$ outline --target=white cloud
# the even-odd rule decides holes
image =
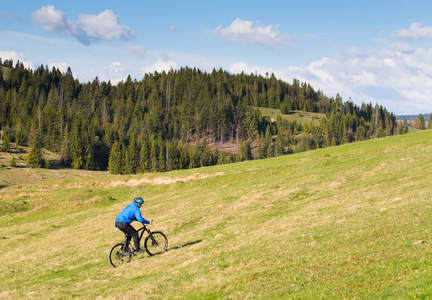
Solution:
[[[386,49],[399,55],[400,55],[400,53],[408,54],[412,54],[415,52],[415,48],[409,44],[403,43],[392,43],[387,46]]]
[[[291,38],[287,35],[281,34],[278,30],[278,25],[270,25],[264,26],[259,22],[255,22],[238,19],[235,19],[229,27],[223,28],[220,26],[213,30],[214,34],[224,39],[233,41],[258,45],[266,48],[275,49],[282,48],[288,46]]]
[[[236,74],[242,73],[243,72],[246,74],[258,74],[265,75],[266,73],[271,74],[272,70],[273,69],[261,66],[254,65],[256,66],[249,66],[244,62],[234,62],[229,68],[229,72]]]
[[[263,67],[251,66],[243,62],[233,63],[230,69],[232,73],[250,72],[255,70],[262,75],[266,72],[273,73],[279,78],[290,83],[294,78],[311,84],[314,88],[322,90],[325,95],[332,97],[339,93],[345,101],[351,97],[354,102],[358,104],[372,102],[381,104],[397,114],[415,114],[420,112],[425,113],[432,111],[432,49],[416,48],[402,44],[390,44],[374,52],[369,52],[368,55],[359,56],[347,49],[345,53],[331,57],[325,57],[302,67],[289,67],[269,70]]]
[[[49,6],[44,6],[40,9],[32,13],[32,17],[33,21],[41,25],[46,31],[53,33],[59,32],[68,31],[69,26],[68,21],[66,14],[62,11],[56,10],[54,6],[48,5]]]
[[[396,64],[394,60],[389,58],[385,58],[387,59],[384,59],[384,63],[389,66],[392,67],[396,67]]]
[[[34,65],[33,61],[26,59],[24,53],[13,51],[0,51],[0,59],[1,57],[2,61],[9,60],[13,59],[13,63],[14,67],[15,65],[18,61],[23,64],[26,68],[34,69]]]
[[[83,44],[88,45],[92,39],[96,40],[101,39],[105,40],[118,39],[131,39],[134,35],[133,30],[126,26],[119,24],[119,18],[114,12],[108,9],[96,15],[92,15],[80,14],[77,21],[73,21],[68,18],[66,13],[60,10],[56,10],[54,6],[48,5],[32,13],[32,18],[34,22],[41,25],[46,31],[53,33],[63,33],[71,35],[77,38]]]
[[[129,39],[133,37],[133,32],[131,29],[124,25],[119,24],[118,16],[113,13],[114,12],[108,9],[96,15],[87,15],[83,14],[79,15],[78,20],[76,24],[78,28],[75,30],[78,32],[82,31],[88,36],[93,38],[109,40],[112,39]]]
[[[121,73],[123,71],[121,62],[114,62],[109,66],[111,67],[109,67],[111,71],[110,73],[114,74],[115,77],[118,77]]]
[[[144,58],[146,55],[146,51],[143,47],[139,46],[130,46],[129,48],[128,46],[128,51],[134,55],[139,57]]]
[[[394,32],[394,33],[397,37],[409,40],[428,39],[432,39],[432,27],[425,26],[420,23],[414,22],[416,23],[412,23],[408,29],[404,28],[402,28]]]
[[[105,69],[106,72],[104,76],[108,77],[106,78],[108,79],[102,78],[101,77],[102,80],[106,81],[110,80],[112,84],[116,85],[117,84],[121,81],[126,79],[127,75],[125,70],[121,62],[115,61],[116,62],[112,62],[110,66],[106,68]]]
[[[81,82],[91,82],[97,77],[100,82],[104,81],[106,82],[110,81],[114,85],[118,84],[120,81],[125,80],[129,74],[122,62],[116,61],[105,64],[100,64],[90,67],[79,68],[76,72],[73,69],[74,77]]]
[[[168,72],[171,68],[175,70],[176,69],[178,69],[178,63],[173,60],[157,60],[153,65],[149,66],[145,66],[141,68],[141,72],[143,75],[149,73],[153,73],[154,71],[161,72],[165,71]]]
[[[58,69],[63,73],[66,73],[67,70],[69,66],[70,65],[66,62],[55,62],[50,59],[48,59],[48,66],[50,70],[54,67]]]

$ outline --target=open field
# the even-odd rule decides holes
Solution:
[[[432,207],[431,184],[432,130],[412,134],[362,142],[275,158],[197,169],[155,174],[116,176],[101,172],[89,172],[84,175],[57,173],[39,182],[6,186],[0,189],[0,298],[64,299],[69,298],[105,299],[204,299],[218,298],[239,299],[320,299],[399,299],[432,297]],[[142,209],[145,218],[155,220],[152,229],[165,231],[169,240],[169,251],[153,258],[143,254],[124,267],[110,268],[107,257],[110,247],[122,239],[122,234],[114,229],[114,219],[135,194],[147,199]],[[40,170],[54,172],[68,170]],[[1,172],[13,172],[7,168]]]
[[[280,110],[278,109],[260,107],[258,108],[261,112],[262,116],[268,117],[274,121],[276,120],[277,116],[279,116],[283,119],[285,119],[291,121],[296,121],[299,123],[312,123],[316,125],[318,125],[319,124],[321,119],[325,117],[325,114],[320,113],[306,112],[293,110],[288,114],[282,114]],[[255,110],[258,107],[254,107]]]
[[[24,160],[30,148],[26,147],[16,146],[15,144],[11,143],[10,153],[0,152],[0,189],[12,185],[18,186],[52,180],[55,179],[62,179],[79,180],[83,178],[105,176],[107,172],[94,172],[81,170],[65,169],[60,164],[60,157],[54,153],[43,149],[43,156],[50,161],[50,169],[36,169],[28,167],[27,162]],[[16,167],[12,169],[11,164],[12,158],[15,158]]]

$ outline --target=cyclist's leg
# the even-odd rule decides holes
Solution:
[[[135,234],[133,236],[135,247],[136,250],[140,250],[139,239],[138,232],[134,229],[135,230]]]
[[[129,245],[129,243],[132,237],[134,237],[134,240],[135,248],[137,248],[137,244],[139,249],[138,232],[129,224],[128,224],[121,222],[116,221],[115,224],[115,226],[126,234],[126,245]],[[138,241],[135,241],[135,237],[136,235],[136,240]]]
[[[128,235],[128,242],[129,242],[131,237],[133,237],[135,246],[135,249],[139,250],[140,249],[139,242],[139,238],[138,233],[134,228],[134,227],[129,224],[126,224],[122,222],[116,222],[116,227],[117,227]]]

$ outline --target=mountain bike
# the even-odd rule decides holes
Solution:
[[[143,249],[151,256],[164,253],[168,247],[168,240],[166,236],[163,232],[159,231],[150,231],[143,223],[143,227],[137,230],[139,239],[140,245],[145,231],[148,234],[144,241],[144,245]],[[125,263],[129,263],[135,255],[140,254],[135,251],[133,244],[133,238],[126,233],[124,242],[118,243],[114,245],[111,249],[109,253],[109,261],[112,267],[116,267]]]

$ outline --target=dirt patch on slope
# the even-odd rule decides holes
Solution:
[[[186,182],[192,180],[197,180],[215,176],[225,175],[225,172],[218,172],[213,174],[195,174],[185,177],[164,177],[148,178],[134,179],[130,179],[127,181],[113,181],[107,184],[108,187],[131,186],[135,186],[144,184],[155,185],[170,184],[178,182]]]

